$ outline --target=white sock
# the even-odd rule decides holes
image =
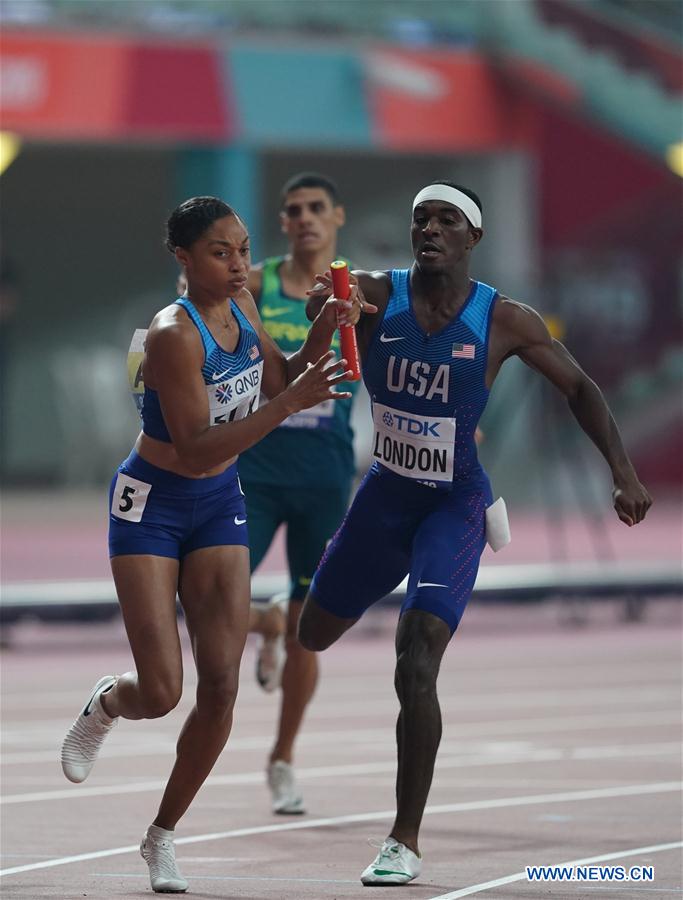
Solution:
[[[168,830],[153,824],[147,829],[147,835],[157,840],[168,840],[172,841],[174,837],[174,830]]]

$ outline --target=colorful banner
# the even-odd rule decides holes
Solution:
[[[365,57],[366,76],[373,118],[375,143],[385,148],[403,151],[457,151],[461,152],[491,150],[529,142],[530,136],[524,105],[506,90],[490,65],[480,54],[473,50],[413,51],[378,47]]]
[[[3,127],[27,137],[100,140],[173,139],[190,143],[226,144],[236,137],[252,146],[352,147],[425,152],[479,152],[529,143],[531,136],[527,103],[504,83],[484,57],[474,50],[408,50],[383,46],[359,51],[342,47],[319,49],[304,45],[281,48],[254,41],[224,48],[205,43],[140,42],[97,35],[68,35],[12,31],[3,34],[0,109]]]
[[[185,44],[140,44],[129,40],[92,35],[60,35],[5,31],[2,37],[0,64],[0,120],[4,129],[43,139],[156,139],[173,138],[195,142],[226,142],[231,138],[233,129],[232,102],[224,86],[219,57],[210,46]]]
[[[2,39],[0,63],[0,118],[3,128],[15,131],[25,136],[102,139],[116,136],[120,130],[119,121],[125,87],[127,56],[125,44],[99,36],[83,40],[66,37],[42,36],[34,33],[18,34],[4,33]]]
[[[137,135],[177,137],[188,142],[227,143],[234,135],[235,126],[230,84],[224,81],[220,57],[212,48],[185,44],[173,46],[165,45],[134,45],[128,49],[128,89],[125,94],[125,105],[123,120],[128,131]]]

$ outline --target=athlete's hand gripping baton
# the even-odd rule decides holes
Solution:
[[[348,380],[353,381],[359,380],[361,376],[360,361],[355,329],[353,325],[339,325],[341,349],[341,357],[347,361],[348,368],[352,373]],[[348,299],[350,293],[349,270],[346,261],[336,260],[330,265],[334,296],[338,299],[344,300]]]

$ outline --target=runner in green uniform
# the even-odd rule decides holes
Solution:
[[[346,512],[354,469],[353,436],[349,421],[352,399],[319,405],[288,420],[239,458],[239,473],[246,499],[252,572],[263,559],[280,524],[287,525],[287,552],[290,581],[286,626],[280,608],[273,604],[265,610],[253,607],[250,628],[264,636],[256,671],[264,689],[273,691],[281,681],[277,657],[284,630],[286,656],[281,676],[282,694],[278,731],[268,764],[268,782],[273,796],[273,812],[296,815],[306,811],[292,771],[293,746],[318,678],[317,657],[297,643],[296,631],[302,603],[327,542],[331,539]],[[330,179],[312,172],[292,177],[282,189],[281,226],[289,241],[289,254],[267,259],[250,271],[248,287],[257,303],[265,329],[287,356],[299,349],[311,327],[305,312],[308,291],[314,283],[316,273],[325,272],[336,257],[337,232],[346,219],[335,185]],[[358,382],[349,384],[348,390],[356,390]],[[338,342],[331,345],[339,353]]]

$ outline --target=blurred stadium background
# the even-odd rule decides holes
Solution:
[[[277,219],[279,187],[294,171],[317,169],[338,180],[349,218],[339,248],[362,269],[410,264],[409,209],[415,190],[434,177],[452,178],[477,190],[483,200],[486,235],[474,258],[473,275],[538,308],[609,397],[633,460],[656,501],[646,524],[628,531],[612,516],[608,471],[559,400],[526,369],[509,362],[492,395],[480,455],[512,511],[513,544],[485,566],[499,573],[491,584],[516,600],[575,593],[624,595],[632,614],[647,595],[680,591],[683,336],[681,60],[681,8],[678,0],[266,0],[145,0],[3,0],[0,96],[2,139],[1,211],[2,613],[7,621],[26,611],[62,615],[113,603],[106,551],[106,483],[136,436],[137,418],[127,387],[125,357],[131,334],[174,296],[175,263],[162,246],[163,221],[184,197],[214,192],[232,203],[251,227],[254,260],[283,250]],[[255,591],[266,593],[284,583],[282,549],[277,545],[255,577]],[[367,396],[354,411],[360,473],[369,463]]]

